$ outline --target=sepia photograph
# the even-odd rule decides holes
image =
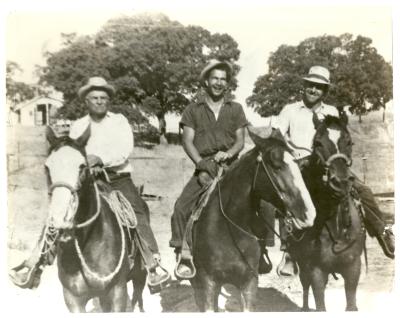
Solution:
[[[4,161],[2,180],[4,251],[3,288],[7,315],[34,315],[128,312],[149,314],[214,312],[277,313],[325,312],[332,313],[358,312],[369,315],[391,312],[398,307],[398,287],[395,280],[395,113],[396,84],[398,9],[388,2],[341,1],[337,2],[293,1],[102,1],[96,2],[4,1],[3,116],[2,120]]]

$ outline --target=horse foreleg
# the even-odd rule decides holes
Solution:
[[[147,272],[143,269],[142,269],[140,261],[139,262],[135,264],[135,266],[133,270],[132,279],[133,291],[131,304],[133,312],[137,303],[140,311],[140,312],[144,312],[143,299],[143,292],[146,282]]]
[[[354,261],[353,265],[348,267],[342,274],[345,283],[346,305],[346,311],[358,311],[356,300],[356,296],[357,288],[359,280],[361,268],[361,261],[359,257]]]
[[[196,304],[199,310],[199,311],[204,312],[205,310],[204,305],[205,303],[204,290],[201,285],[201,283],[199,279],[199,275],[197,275],[192,279],[191,278],[190,282],[194,290],[194,295]]]
[[[309,273],[308,273],[300,268],[300,280],[302,285],[303,291],[303,304],[302,311],[309,311],[309,291],[311,283]]]
[[[209,312],[217,312],[218,310],[218,297],[221,286],[217,282],[210,278],[210,277],[207,276],[203,278],[204,280],[203,287],[204,285],[204,311]]]
[[[89,299],[81,297],[77,297],[72,294],[68,289],[64,288],[63,289],[64,300],[68,310],[72,313],[81,313],[86,312],[85,308],[87,303]]]
[[[328,273],[317,267],[316,267],[311,270],[311,274],[310,276],[311,280],[311,284],[314,296],[317,311],[326,311],[325,300],[325,290],[328,279]]]
[[[256,298],[258,283],[258,275],[257,277],[253,277],[243,286],[241,290],[243,306],[243,311],[246,312],[251,312],[255,311],[255,306]]]
[[[214,297],[214,302],[213,300],[214,308],[214,312],[218,312],[219,311],[218,300],[221,290],[222,285],[221,284],[217,284],[215,288]]]
[[[100,304],[104,312],[125,312],[126,310],[128,296],[127,295],[127,286],[125,281],[121,282],[111,289],[110,290],[106,296],[100,297]]]

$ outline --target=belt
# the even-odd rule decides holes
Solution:
[[[112,181],[123,178],[128,177],[132,176],[131,175],[129,172],[125,172],[119,173],[114,171],[114,170],[105,168],[105,170],[110,180],[111,181]]]

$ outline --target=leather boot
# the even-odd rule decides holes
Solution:
[[[384,253],[388,258],[394,259],[395,257],[395,239],[394,234],[391,228],[392,227],[386,226],[383,233],[382,234],[377,236],[378,241],[381,246]]]

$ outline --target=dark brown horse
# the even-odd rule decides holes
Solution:
[[[50,127],[47,131],[47,138],[51,146],[51,152],[46,162],[51,184],[50,190],[51,198],[48,223],[58,234],[57,254],[58,258],[58,275],[63,287],[64,299],[68,309],[72,312],[85,312],[87,301],[98,296],[101,308],[104,312],[117,311],[125,311],[127,303],[127,280],[132,279],[134,287],[133,308],[138,301],[142,311],[142,293],[146,279],[146,271],[141,270],[140,257],[137,256],[134,270],[131,274],[128,259],[128,243],[127,235],[121,223],[102,196],[99,189],[100,181],[95,180],[86,164],[86,156],[84,147],[90,134],[89,128],[78,140],[73,140],[68,137],[57,138]]]
[[[258,284],[258,264],[260,257],[260,248],[257,237],[252,233],[252,224],[256,218],[256,212],[261,199],[270,202],[283,211],[288,211],[302,217],[307,213],[315,216],[315,210],[308,192],[302,179],[300,171],[289,152],[286,144],[280,132],[275,130],[266,138],[259,137],[249,129],[249,133],[256,146],[231,167],[217,184],[210,198],[194,228],[193,243],[193,253],[197,274],[191,281],[195,294],[196,303],[201,311],[218,311],[218,296],[222,285],[227,283],[232,284],[241,291],[243,310],[248,311],[254,311],[256,295]]]
[[[302,233],[294,233],[289,236],[289,251],[300,267],[300,277],[303,288],[303,310],[309,311],[308,299],[310,286],[312,287],[317,311],[326,311],[324,295],[329,274],[339,273],[344,279],[347,304],[346,310],[351,311],[357,310],[356,299],[356,291],[360,275],[361,261],[361,256],[365,242],[365,230],[363,222],[361,206],[352,187],[354,177],[350,170],[351,160],[352,141],[346,126],[347,121],[339,118],[328,116],[317,128],[313,144],[313,152],[310,159],[310,165],[303,170],[303,176],[317,210],[317,215],[314,227]]]

